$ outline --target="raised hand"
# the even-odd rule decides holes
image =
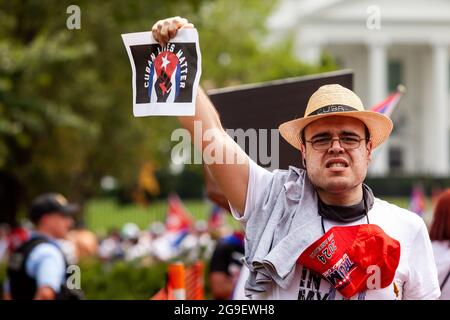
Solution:
[[[185,28],[194,28],[194,26],[191,22],[190,24],[187,19],[177,16],[175,17],[167,18],[156,22],[151,29],[153,37],[156,41],[160,43],[160,45],[164,47],[168,42],[176,36],[178,30]]]

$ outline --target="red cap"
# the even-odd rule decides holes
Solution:
[[[381,288],[385,288],[392,283],[400,258],[400,243],[396,240],[388,236],[379,226],[372,224],[364,224],[364,225],[332,227],[320,238],[303,251],[298,260],[298,263],[320,274],[332,284],[344,297],[349,298],[361,291],[373,288],[367,286],[367,281],[377,267],[379,268],[380,284]]]

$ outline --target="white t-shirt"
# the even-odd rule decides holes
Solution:
[[[426,226],[422,219],[414,213],[391,204],[385,201],[375,198],[373,208],[368,212],[369,223],[379,225],[386,234],[400,242],[401,248],[400,261],[392,284],[385,288],[365,291],[353,296],[352,300],[436,299],[440,296],[440,292],[431,244]],[[294,280],[289,287],[285,290],[274,284],[269,291],[255,296],[256,299],[309,300],[341,300],[345,298],[337,291],[323,278],[300,265],[296,265]],[[258,202],[263,200],[273,173],[259,166],[254,162],[249,160],[250,167],[245,210],[243,217],[232,207],[233,216],[244,224],[252,214],[258,214],[253,210]],[[346,224],[324,219],[325,230],[337,225],[354,225],[367,223],[366,217],[352,223]]]
[[[233,290],[232,300],[248,300],[249,298],[245,296],[245,283],[249,275],[249,269],[244,265],[246,264],[242,265],[238,279]]]
[[[441,285],[447,275],[450,271],[450,240],[442,241],[432,241],[432,246],[436,263],[438,273],[439,283]],[[450,277],[444,286],[441,290],[441,295],[440,300],[450,300]]]

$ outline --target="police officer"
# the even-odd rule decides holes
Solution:
[[[32,203],[30,211],[30,218],[36,228],[31,234],[30,238],[12,253],[9,260],[7,274],[8,278],[5,285],[5,298],[16,300],[60,300],[81,299],[81,290],[70,290],[66,285],[67,273],[67,262],[57,240],[65,238],[73,223],[73,216],[78,210],[78,205],[69,203],[63,195],[55,193],[48,193],[38,196]]]

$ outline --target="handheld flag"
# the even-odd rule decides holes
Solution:
[[[169,233],[172,232],[176,232],[185,231],[189,229],[193,225],[193,221],[191,216],[189,212],[184,207],[181,200],[178,196],[174,195],[170,195],[168,201],[168,209],[166,221],[166,229]]]
[[[389,95],[386,99],[377,104],[370,109],[372,111],[381,113],[389,117],[391,116],[396,106],[405,92],[405,87],[402,85],[398,85],[397,90]]]

